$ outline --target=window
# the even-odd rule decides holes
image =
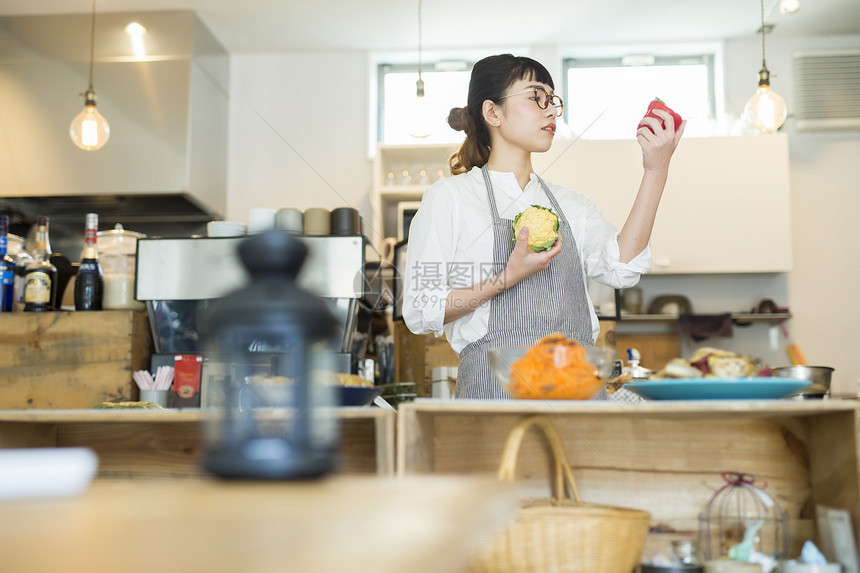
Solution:
[[[639,122],[652,98],[658,97],[687,120],[686,136],[709,136],[716,116],[714,68],[714,55],[697,55],[688,57],[629,56],[622,58],[592,59],[568,59],[564,61],[565,120],[574,136],[589,139],[619,139],[632,137]]]
[[[422,78],[425,83],[425,96],[421,98],[416,97],[416,82],[418,78],[418,66],[383,64],[379,66],[378,140],[386,144],[455,143],[463,140],[464,134],[451,129],[447,122],[449,111],[455,107],[463,107],[466,103],[472,64],[463,62],[423,65]]]

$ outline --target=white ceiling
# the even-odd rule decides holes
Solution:
[[[548,2],[529,0],[423,0],[423,45],[425,50],[443,50],[450,47],[514,49],[537,44],[581,45],[586,44],[629,44],[712,41],[730,38],[755,37],[760,20],[759,0],[552,0]],[[311,50],[415,50],[418,42],[418,0],[97,0],[97,12],[132,12],[181,9],[195,11],[230,53],[287,52]],[[860,0],[800,0],[800,10],[791,16],[780,13],[777,0],[765,0],[765,21],[776,26],[771,34],[780,36],[860,34]],[[0,15],[87,13],[92,9],[90,0],[0,0]]]

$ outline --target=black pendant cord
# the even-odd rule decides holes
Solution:
[[[422,77],[423,57],[422,50],[423,52],[422,31],[423,26],[422,23],[422,0],[418,0],[418,80],[416,84],[416,94],[419,98],[424,96],[424,83]]]
[[[766,69],[765,56],[765,35],[764,12],[764,0],[761,0],[761,21],[762,43],[762,67]]]
[[[92,4],[91,27],[91,45],[90,56],[89,79],[89,91],[93,91],[93,76],[94,54],[94,41],[95,35],[94,31],[95,27],[95,20],[96,0],[93,0]]]

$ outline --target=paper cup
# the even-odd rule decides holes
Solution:
[[[151,402],[166,408],[168,405],[168,390],[140,390],[140,402]]]

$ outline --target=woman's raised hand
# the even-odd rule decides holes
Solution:
[[[524,227],[518,235],[514,249],[508,260],[504,273],[504,280],[505,288],[509,288],[531,275],[548,267],[551,261],[561,250],[561,238],[560,236],[549,250],[536,253],[531,251],[527,246],[528,238],[528,228]]]
[[[646,116],[640,121],[648,126],[640,127],[637,131],[637,140],[643,151],[643,163],[645,171],[654,170],[667,170],[672,156],[680,140],[686,125],[686,120],[682,121],[677,131],[675,131],[673,118],[669,112],[655,108],[652,112],[663,118],[665,125],[664,129],[660,121],[652,117]]]

